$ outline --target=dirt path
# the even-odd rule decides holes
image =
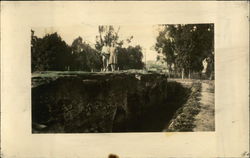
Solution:
[[[214,100],[214,83],[209,81],[206,81],[202,82],[201,94],[200,103],[201,108],[199,113],[195,116],[195,120],[194,124],[197,126],[192,130],[195,131],[214,131],[215,129],[215,124],[214,107],[215,109]]]

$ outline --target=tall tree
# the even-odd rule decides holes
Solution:
[[[157,59],[158,61],[163,59],[167,64],[167,67],[171,74],[172,70],[172,65],[176,64],[175,63],[175,58],[176,58],[174,50],[174,44],[172,40],[168,38],[166,38],[167,31],[166,29],[162,31],[161,31],[156,39],[157,43],[156,41],[155,48],[159,54],[163,54],[164,56],[164,58],[160,58],[160,56],[157,57]]]
[[[214,38],[214,31],[213,33],[214,28],[213,24],[189,24],[187,25],[162,25],[163,29],[159,33],[156,43],[155,48],[158,53],[162,53],[165,57],[165,61],[168,63],[168,67],[171,71],[171,65],[174,64],[176,71],[184,73],[189,74],[189,78],[191,72],[200,72],[203,68],[202,61],[209,57],[213,60],[213,55],[214,50],[213,45],[214,41],[213,36]]]
[[[100,25],[99,27],[98,25],[98,30],[99,34],[100,35],[96,36],[96,46],[95,44],[96,49],[100,51],[104,45],[111,46],[112,43],[118,44],[118,46],[120,46],[124,43],[123,42],[121,39],[119,42],[119,37],[118,32],[119,34],[120,27],[117,28],[117,30],[115,30],[114,26],[110,25]]]
[[[96,37],[96,46],[95,44],[96,49],[100,51],[104,45],[111,46],[112,43],[116,44],[116,49],[118,57],[118,65],[119,69],[123,70],[130,69],[142,69],[144,65],[142,61],[143,54],[142,51],[141,47],[139,45],[132,47],[134,46],[129,46],[126,48],[124,47],[124,43],[125,44],[129,45],[131,42],[133,38],[133,36],[128,37],[130,38],[120,40],[119,35],[120,27],[119,27],[115,29],[114,26],[99,26],[98,29],[99,34]]]
[[[71,48],[67,45],[65,41],[62,40],[60,36],[56,33],[50,34],[45,35],[43,38],[39,38],[34,35],[34,31],[32,31],[31,43],[31,47],[32,67],[32,72],[35,71],[54,71],[52,70],[59,71],[68,70],[71,57]]]
[[[72,50],[73,59],[72,66],[73,70],[77,70],[92,71],[92,70],[99,71],[101,68],[102,63],[101,62],[101,58],[100,53],[91,47],[88,43],[84,42],[83,41],[82,37],[77,37],[73,42],[71,46]]]
[[[128,48],[124,48],[118,47],[118,65],[119,69],[123,70],[132,69],[142,69],[144,67],[144,63],[142,61],[143,56],[142,49],[139,45],[138,45],[134,47],[130,46]]]

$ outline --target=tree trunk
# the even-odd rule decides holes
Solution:
[[[189,68],[189,72],[188,76],[189,80],[191,77],[191,73]]]
[[[168,71],[168,76],[170,79],[171,75],[171,71],[172,73],[171,66],[172,65],[167,65],[169,73]]]
[[[212,80],[213,78],[213,71],[211,71],[209,78],[209,80]]]
[[[182,79],[184,79],[184,67],[182,70]]]

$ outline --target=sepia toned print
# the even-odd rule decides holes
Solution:
[[[214,24],[172,24],[132,26],[100,25],[79,27],[71,30],[78,30],[80,36],[74,37],[72,33],[63,31],[70,29],[58,28],[32,28],[31,33],[31,59],[32,81],[32,133],[99,133],[122,132],[180,132],[215,131],[214,102],[215,87],[214,82]]]
[[[10,1],[1,1],[1,157],[49,158],[54,157],[66,158],[71,157],[78,157],[97,158],[104,157],[137,158],[196,157],[249,157],[249,7],[249,3],[245,1],[218,2],[212,1],[167,2],[163,1],[139,2],[112,1],[108,2],[90,1],[83,2],[77,1],[54,2]],[[155,48],[160,31],[164,31],[163,26],[170,25],[196,25],[203,24],[214,25],[214,73],[205,73],[202,68],[200,76],[197,72],[190,71],[190,78],[201,83],[202,91],[197,91],[199,83],[190,87],[193,80],[189,80],[189,70],[174,72],[174,65],[172,72],[168,74],[168,66],[163,53]],[[95,45],[100,38],[99,26],[114,26],[114,32],[118,32],[119,41],[124,40],[123,47],[126,54],[128,46],[141,46],[143,68],[134,68],[122,63],[117,50],[117,62],[113,72],[109,63],[110,55],[107,50],[97,49]],[[97,58],[86,59],[82,49],[77,53],[72,53],[72,42],[79,37],[92,48],[98,52],[98,65],[87,62]],[[32,30],[36,39],[42,39],[47,35],[57,33],[57,37],[62,37],[56,42],[46,42],[39,40],[38,44],[40,52],[47,52],[37,61],[32,59],[33,41],[31,44]],[[131,123],[123,124],[124,118],[140,118]],[[180,93],[173,93],[175,88],[179,92],[187,92],[188,97],[180,97]],[[59,57],[63,57],[65,61],[61,62],[54,62]],[[81,108],[88,104],[96,109]],[[72,59],[72,55],[81,55],[82,59],[76,58]],[[48,45],[54,45],[53,50],[44,48]],[[162,106],[169,110],[167,116],[164,108],[153,108]],[[64,49],[69,49],[72,54],[68,56]],[[123,105],[133,105],[126,110]],[[207,61],[202,62],[202,67],[206,67]],[[59,56],[50,52],[62,52]],[[140,131],[129,127],[140,127]],[[125,41],[133,36],[129,43]],[[114,118],[113,124],[108,118]],[[216,88],[211,88],[213,81]],[[169,96],[174,104],[170,104]],[[77,59],[86,62],[76,62]],[[108,63],[108,69],[103,69]],[[175,98],[184,98],[179,101]],[[129,98],[121,101],[121,98]],[[136,115],[136,111],[142,111]],[[104,130],[98,127],[106,127]],[[149,128],[151,132],[144,130]],[[92,125],[87,128],[86,124]],[[112,128],[111,133],[107,130]],[[54,56],[45,56],[49,54]]]

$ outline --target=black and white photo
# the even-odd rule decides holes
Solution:
[[[125,26],[104,25],[94,26],[86,26],[71,28],[35,28],[31,30],[31,59],[32,81],[32,133],[98,133],[121,132],[158,132],[211,131],[215,131],[214,106],[214,24],[176,24]],[[78,36],[74,37],[78,32]]]

